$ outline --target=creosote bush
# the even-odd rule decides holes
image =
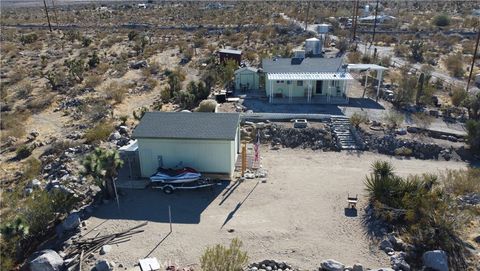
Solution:
[[[85,132],[85,137],[86,143],[97,143],[97,142],[106,140],[110,134],[114,131],[114,127],[112,123],[105,121],[99,123],[93,127],[87,130],[86,134]]]
[[[239,239],[235,238],[231,242],[230,246],[228,247],[218,244],[213,247],[208,247],[205,251],[200,260],[202,271],[240,271],[244,268],[247,263],[248,259],[247,253],[241,250],[242,243]]]

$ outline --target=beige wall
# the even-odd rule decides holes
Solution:
[[[230,175],[233,173],[236,159],[237,141],[238,139],[230,141],[226,140],[194,140],[138,138],[138,147],[141,172],[142,177],[148,177],[155,173],[159,165],[158,156],[162,156],[163,167],[172,168],[177,166],[181,161],[183,166],[188,166],[196,169],[201,172],[218,173],[226,173]]]
[[[267,80],[266,83],[266,93],[268,97],[270,89],[270,83],[273,87],[273,91],[274,95],[278,93],[282,93],[283,97],[288,97],[290,92],[290,87],[291,89],[292,97],[307,97],[308,93],[307,89],[308,87],[308,81],[304,81],[302,86],[298,86],[296,81],[291,81],[291,84],[287,84],[287,80],[283,80],[283,83],[272,80],[273,81]],[[333,86],[332,85],[331,81],[324,80],[322,83],[322,94],[316,94],[316,81],[312,79],[312,96],[316,95],[320,95],[341,96],[344,92],[345,81],[336,81],[336,86]],[[336,87],[339,86],[341,90],[340,95],[337,95]]]

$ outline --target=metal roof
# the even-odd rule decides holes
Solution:
[[[235,54],[239,55],[243,53],[242,52],[241,50],[227,49],[222,49],[218,51],[221,53],[231,54]]]
[[[301,73],[299,72],[308,73],[331,72],[338,72],[342,69],[343,59],[341,58],[312,58],[308,57],[303,59],[295,59],[292,62],[292,58],[262,59],[262,63],[263,71],[266,73]],[[296,60],[302,60],[300,61],[294,61]]]
[[[246,70],[251,71],[256,73],[257,71],[258,73],[258,69],[253,67],[243,67],[241,68],[240,68],[234,71],[235,75],[236,74],[238,73]]]
[[[337,81],[346,80],[353,80],[354,78],[348,73],[344,73],[338,72],[340,73],[271,73],[267,74],[267,79],[270,80],[339,80]]]
[[[347,69],[348,70],[369,70],[367,69],[374,70],[388,70],[388,68],[375,64],[348,64]]]
[[[213,113],[195,112],[191,113],[187,112],[147,112],[143,117],[133,132],[133,138],[152,138],[177,139],[235,140],[236,133],[239,123],[239,113]]]

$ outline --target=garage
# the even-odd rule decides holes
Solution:
[[[147,112],[143,117],[133,132],[133,136],[138,142],[138,148],[141,176],[148,177],[155,173],[158,167],[170,168],[185,167],[192,167],[203,173],[233,175],[237,155],[239,150],[240,138],[239,126],[240,120],[238,113],[164,112]]]

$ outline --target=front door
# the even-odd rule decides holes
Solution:
[[[320,81],[316,81],[316,92],[314,93],[322,95],[323,93],[323,81],[319,80]]]

